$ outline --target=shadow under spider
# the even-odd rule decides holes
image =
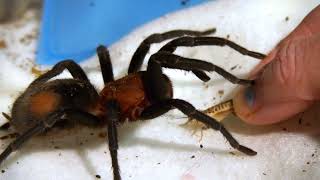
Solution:
[[[90,149],[94,149],[105,145],[105,151],[108,152],[107,144],[108,140],[107,138],[100,135],[106,132],[106,128],[89,128],[80,126],[82,128],[76,127],[69,130],[56,130],[58,134],[55,134],[55,130],[45,135],[35,137],[27,144],[11,156],[4,162],[3,166],[6,167],[13,165],[23,157],[32,153],[47,152],[70,150],[74,150],[81,158],[85,167],[90,174],[96,174],[94,167],[94,162],[90,161],[87,155],[90,151]],[[144,128],[144,124],[148,122],[130,122],[130,124],[125,124],[119,128],[119,142],[120,148],[136,146],[146,146],[155,149],[159,149],[170,150],[180,152],[195,152],[199,151],[212,154],[210,153],[225,155],[229,155],[230,151],[229,149],[210,148],[200,148],[198,144],[182,144],[175,142],[165,142],[163,141],[145,137],[138,137],[133,135],[137,128]],[[2,140],[2,147],[5,147],[13,139],[8,139],[6,140]],[[108,166],[107,161],[108,158],[104,152],[100,156],[106,159],[106,166]],[[164,120],[164,124],[168,122]]]
[[[84,150],[90,153],[90,149],[99,148],[97,147],[106,145],[106,152],[107,150],[107,138],[100,135],[106,132],[106,127],[102,128],[89,128],[85,127],[79,128],[76,127],[70,130],[57,130],[58,134],[52,132],[43,136],[34,138],[24,147],[19,150],[19,152],[8,158],[8,160],[4,162],[4,166],[9,166],[18,161],[21,157],[26,156],[31,153],[46,152],[60,150],[75,150],[79,155],[83,161],[87,170],[92,174],[96,174],[93,164],[84,152]],[[245,123],[235,116],[231,116],[225,119],[223,123],[230,132],[255,136],[253,135],[267,134],[273,132],[285,132],[284,127],[288,133],[294,132],[295,133],[307,134],[318,141],[320,141],[320,102],[302,114],[299,114],[295,117],[283,122],[272,125],[259,126],[251,125]],[[199,148],[198,144],[191,145],[189,144],[182,144],[175,142],[164,142],[160,140],[144,137],[138,137],[133,135],[138,128],[147,128],[144,126],[147,122],[138,121],[125,124],[119,128],[119,139],[120,147],[145,146],[155,149],[171,150],[179,152],[194,152],[198,151],[217,154],[228,155],[231,151],[227,149],[207,148]],[[12,139],[2,140],[2,147],[5,147]],[[176,116],[173,116],[169,112],[168,117],[174,118]],[[107,159],[104,153],[101,155]],[[168,123],[164,118],[163,122]],[[172,125],[176,127],[180,125]],[[189,136],[191,138],[197,138]]]

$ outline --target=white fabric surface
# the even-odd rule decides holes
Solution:
[[[319,106],[290,120],[279,124],[259,127],[247,125],[232,116],[223,122],[239,142],[252,148],[258,152],[257,156],[252,157],[246,156],[233,150],[219,132],[208,130],[204,131],[201,141],[199,132],[193,136],[190,130],[179,126],[187,120],[179,111],[171,111],[163,116],[147,122],[126,123],[119,128],[119,159],[122,179],[162,179],[197,180],[232,179],[319,179],[320,175],[319,146],[320,118]],[[165,16],[141,27],[110,47],[113,65],[116,78],[125,75],[130,58],[139,44],[147,35],[174,29],[188,29],[201,30],[213,27],[218,28],[215,36],[224,37],[229,35],[231,40],[252,50],[267,53],[301,21],[312,8],[319,4],[319,0],[271,0],[267,1],[259,0],[216,0],[203,5]],[[112,179],[112,173],[110,159],[106,139],[99,137],[99,133],[106,132],[104,128],[94,130],[83,128],[70,131],[59,132],[55,135],[39,138],[35,138],[19,151],[11,155],[1,167],[5,172],[0,174],[0,179],[11,180],[85,180],[96,179],[95,175],[99,174],[102,179]],[[22,19],[10,24],[0,25],[0,41],[5,40],[7,47],[0,49],[0,111],[9,113],[14,100],[35,77],[31,72],[34,62],[36,43],[36,37],[39,27],[39,12],[33,9]],[[191,74],[176,70],[164,70],[173,81],[175,97],[185,99],[200,109],[204,109],[225,100],[232,98],[237,86],[233,85],[214,73],[209,74],[213,79],[207,83],[202,83]],[[227,47],[199,47],[197,48],[179,48],[176,53],[188,57],[203,59],[214,63],[240,77],[246,77],[247,73],[259,62],[255,59],[243,56]],[[92,58],[81,64],[89,76],[92,82],[98,89],[102,89],[102,79],[99,71],[97,57]],[[1,141],[1,150],[5,148],[10,140]],[[151,47],[152,52],[156,51],[159,45]],[[218,95],[220,90],[224,91],[224,95]],[[0,117],[1,124],[5,122],[4,118]],[[229,69],[237,65],[233,71]],[[298,118],[302,118],[300,124]],[[204,147],[200,148],[201,143]]]

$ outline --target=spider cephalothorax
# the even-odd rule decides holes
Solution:
[[[9,155],[32,137],[42,133],[48,131],[58,123],[77,122],[89,126],[98,126],[107,125],[109,144],[109,149],[112,160],[113,174],[116,180],[121,179],[117,156],[118,145],[117,130],[117,126],[126,119],[133,121],[138,119],[147,120],[161,115],[174,108],[177,108],[189,117],[201,122],[213,129],[220,131],[230,144],[234,148],[248,155],[256,155],[256,152],[244,146],[240,145],[224,127],[221,123],[194,108],[191,104],[183,100],[173,98],[173,92],[171,83],[168,77],[162,73],[162,67],[190,71],[203,81],[207,81],[211,79],[204,73],[214,71],[233,83],[249,85],[254,81],[240,79],[227,72],[221,68],[211,63],[200,60],[187,58],[172,54],[178,46],[190,46],[213,45],[223,46],[226,45],[245,55],[261,59],[266,55],[250,51],[226,39],[204,36],[214,32],[214,28],[206,31],[175,30],[159,34],[154,34],[148,37],[142,42],[133,56],[129,68],[128,75],[118,80],[114,80],[111,62],[107,48],[101,45],[97,49],[102,74],[105,86],[99,94],[89,81],[81,67],[71,60],[62,61],[57,64],[50,70],[33,81],[20,97],[19,96],[15,102],[12,109],[12,117],[10,123],[16,130],[19,135],[0,155],[0,164]],[[152,43],[158,43],[171,38],[176,38],[165,45],[156,53],[150,57],[146,71],[140,71],[140,68],[147,53]],[[73,77],[72,79],[60,79],[49,81],[53,77],[61,73],[64,69],[68,69]]]

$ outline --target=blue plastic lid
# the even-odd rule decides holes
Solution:
[[[167,13],[204,2],[206,0],[152,0],[102,0],[46,0],[44,4],[44,10],[39,44],[37,58],[37,63],[42,64],[53,64],[61,60],[70,58],[79,61],[94,55],[96,47],[100,44],[109,45],[118,40],[136,27],[153,19],[161,16]]]

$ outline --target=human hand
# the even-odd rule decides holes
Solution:
[[[250,76],[256,82],[254,86],[241,90],[234,99],[234,106],[236,114],[245,121],[252,124],[268,124],[278,122],[286,119],[296,114],[305,110],[320,99],[320,4],[299,24],[299,26],[277,45],[271,52],[255,69]]]

